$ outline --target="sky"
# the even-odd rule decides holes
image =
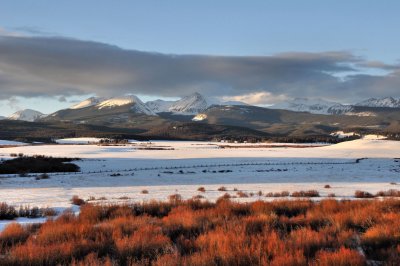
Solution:
[[[30,108],[49,113],[69,106],[92,95],[108,97],[129,93],[139,95],[144,101],[158,98],[175,99],[196,91],[211,97],[246,101],[251,104],[266,105],[297,97],[321,98],[346,103],[355,102],[371,97],[400,96],[400,71],[399,58],[400,36],[397,31],[400,25],[400,1],[345,0],[262,1],[89,1],[1,0],[0,5],[0,115],[7,115],[19,109]]]

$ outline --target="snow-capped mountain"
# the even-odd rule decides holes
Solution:
[[[77,104],[76,104],[69,108],[70,109],[81,109],[87,107],[93,106],[98,104],[103,101],[104,101],[104,98],[96,97],[91,97],[87,99]]]
[[[92,97],[85,100],[69,108],[71,110],[77,110],[90,107],[94,108],[96,110],[109,109],[128,105],[132,105],[131,110],[136,113],[144,114],[149,115],[157,115],[153,111],[144,104],[137,96],[133,95],[129,95],[125,96],[109,98]]]
[[[175,101],[168,101],[160,100],[150,101],[146,102],[146,106],[152,110],[156,113],[165,112],[169,112],[177,114],[191,115],[195,115],[202,112],[214,103],[213,101],[207,99],[197,92],[190,95],[186,96],[179,100]]]
[[[353,110],[352,106],[348,105],[344,105],[339,103],[327,101],[322,99],[295,98],[293,100],[281,103],[271,106],[271,108],[276,109],[282,109],[300,112],[307,112],[315,114],[329,114],[334,115],[332,114],[339,115],[344,114]]]
[[[0,120],[3,120],[7,118],[3,116],[0,116]]]
[[[160,100],[150,101],[146,102],[146,106],[152,110],[156,113],[166,112],[170,112],[175,114],[192,115],[196,115],[203,112],[212,105],[248,105],[244,103],[236,101],[231,101],[227,102],[221,101],[215,98],[207,98],[197,92],[190,95],[186,96],[179,100],[175,101],[168,101]]]
[[[381,107],[396,108],[400,108],[400,98],[389,97],[386,97],[382,98],[371,98],[355,104],[355,106],[370,107]]]
[[[21,110],[16,112],[7,118],[7,119],[12,120],[19,120],[32,122],[37,120],[46,116],[42,113],[41,112],[30,109],[24,109],[26,110]]]
[[[169,107],[169,111],[175,113],[189,114],[194,115],[199,113],[202,112],[207,109],[210,105],[207,101],[201,94],[197,93],[193,93],[193,94],[186,96],[181,99],[177,101]]]
[[[139,113],[149,115],[155,115],[155,112],[154,112],[145,105],[137,96],[133,95],[127,95],[129,96],[125,96],[112,98],[102,101],[96,105],[94,106],[98,109],[101,110],[101,109],[117,107],[127,105],[132,105],[131,110],[135,112],[135,113]]]

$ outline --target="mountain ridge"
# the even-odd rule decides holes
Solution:
[[[213,106],[253,106],[240,102],[224,102],[211,98],[207,98],[196,92],[175,101],[166,101],[160,99],[144,103],[140,98],[134,95],[129,95],[107,98],[95,97],[91,97],[68,108],[59,110],[47,116],[54,119],[77,119],[81,116],[86,117],[102,116],[111,114],[122,116],[126,113],[141,115],[159,116],[163,113],[169,114],[175,116],[179,115],[184,120],[203,121],[208,116],[204,113]],[[270,109],[277,109],[288,110],[296,112],[307,112],[311,114],[336,115],[363,116],[376,116],[377,111],[387,108],[391,109],[400,108],[400,98],[390,97],[385,97],[381,98],[370,98],[355,104],[343,104],[318,98],[314,99],[304,98],[297,98],[268,107]],[[46,119],[46,115],[31,109],[24,109],[2,119],[33,121],[42,119]],[[165,118],[166,114],[161,116]]]
[[[381,98],[370,98],[366,100],[354,104],[355,106],[368,107],[381,107],[396,108],[400,108],[400,98],[390,97],[383,97]]]

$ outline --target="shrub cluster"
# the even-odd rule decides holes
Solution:
[[[392,199],[376,200],[342,201],[327,199],[317,202],[306,200],[282,200],[270,202],[258,201],[250,203],[237,203],[224,198],[214,203],[196,200],[183,200],[176,194],[171,197],[169,202],[151,202],[126,205],[95,205],[88,203],[82,205],[80,214],[76,216],[70,212],[65,213],[55,220],[47,222],[37,228],[29,228],[14,224],[9,225],[0,235],[0,265],[183,265],[353,265],[366,265],[367,261],[372,260],[379,265],[398,265],[400,258],[400,201]]]
[[[24,206],[20,206],[19,208],[15,208],[15,207],[3,202],[0,202],[0,220],[12,220],[19,217],[34,218],[44,217],[47,216],[55,216],[57,212],[53,209],[49,208],[43,208]]]
[[[282,192],[278,192],[272,193],[273,192],[266,193],[266,197],[287,197],[291,194],[287,191],[280,191]]]
[[[318,197],[320,196],[318,191],[314,190],[309,190],[307,191],[298,191],[292,192],[290,196],[293,197]]]
[[[355,191],[355,198],[365,198],[384,197],[400,197],[400,191],[395,189],[391,189],[387,191],[380,191],[375,194],[375,195],[365,191],[361,191],[359,190]]]

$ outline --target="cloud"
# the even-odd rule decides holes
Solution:
[[[21,26],[17,27],[13,27],[10,29],[16,32],[22,33],[26,33],[22,35],[28,35],[45,36],[56,36],[57,34],[53,32],[49,32],[42,29],[42,28],[31,26]],[[22,34],[18,35],[21,36],[21,35]]]
[[[23,35],[17,31],[10,31],[2,27],[0,27],[0,36],[4,36],[19,37]]]
[[[253,105],[266,105],[284,101],[288,99],[288,97],[287,96],[283,94],[275,95],[269,92],[254,92],[247,94],[243,95],[229,96],[224,96],[222,97],[223,101],[235,101],[244,102]]]
[[[65,96],[60,96],[58,99],[59,102],[67,102],[67,100]]]
[[[395,96],[399,94],[400,74],[395,69],[385,76],[376,76],[360,73],[357,67],[362,64],[368,68],[380,68],[389,69],[390,65],[372,64],[362,58],[347,52],[332,52],[310,53],[295,52],[278,54],[270,56],[221,56],[164,54],[122,49],[116,46],[95,42],[56,37],[19,36],[1,35],[0,40],[0,98],[5,99],[14,96],[32,97],[39,96],[70,96],[96,93],[101,96],[110,96],[129,93],[168,97],[182,96],[195,91],[211,96],[247,97],[249,101],[269,102],[268,97],[275,95],[289,97],[321,97],[344,100],[358,99],[378,94]],[[344,78],[337,76],[342,73],[352,73]]]
[[[7,104],[10,109],[15,110],[20,110],[21,108],[19,104],[20,104],[20,101],[14,96],[7,99]]]
[[[384,70],[391,71],[396,71],[400,70],[400,64],[387,64],[383,62],[379,61],[367,61],[359,64],[358,65],[362,67],[368,68],[372,68]]]

